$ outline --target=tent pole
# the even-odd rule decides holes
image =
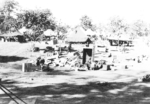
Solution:
[[[95,42],[94,40],[93,47],[92,58],[93,63],[94,62],[94,58],[95,52]]]

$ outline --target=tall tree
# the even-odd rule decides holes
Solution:
[[[0,27],[1,33],[11,32],[12,31],[16,31],[16,23],[17,23],[15,19],[13,17],[12,18],[10,14],[14,12],[14,8],[15,10],[18,5],[18,3],[13,0],[7,0],[3,3],[5,4],[1,7],[0,13],[1,11],[0,15],[1,13],[0,18]]]

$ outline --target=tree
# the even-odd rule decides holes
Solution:
[[[16,26],[17,22],[14,18],[10,17],[6,17],[4,21],[0,24],[0,27],[1,33],[14,32],[16,31]]]
[[[129,35],[127,34],[129,27],[125,22],[124,24],[124,21],[120,18],[114,18],[110,21],[109,28],[109,32],[110,32],[112,37],[117,37],[117,41],[114,42],[116,42],[118,47],[119,47],[120,44],[119,43],[120,37],[123,35]]]
[[[99,37],[103,40],[105,40],[108,36],[109,38],[109,34],[106,32],[108,32],[108,28],[104,25],[103,24],[99,24],[97,28],[99,35]]]
[[[148,36],[149,32],[149,30],[147,26],[143,21],[140,20],[136,21],[133,25],[133,30],[135,34],[136,35],[140,37],[147,36]]]
[[[123,35],[129,35],[127,34],[129,30],[129,25],[124,22],[123,19],[119,18],[113,18],[110,22],[109,26],[108,24],[108,29],[112,36],[118,37],[118,39]]]
[[[3,12],[7,18],[8,15],[9,17],[10,15],[14,10],[15,9],[17,8],[18,4],[19,3],[13,0],[6,0],[3,7],[2,8],[1,12]]]
[[[52,17],[52,12],[51,14],[50,10],[46,9],[42,10],[35,10],[37,11],[29,10],[23,12],[25,13],[21,13],[16,16],[18,16],[17,20],[17,24],[18,28],[20,28],[25,27],[25,28],[33,30],[32,34],[30,34],[28,35],[32,37],[32,40],[36,40],[36,38],[40,36],[41,34],[42,36],[43,31],[48,30],[46,29],[50,29],[55,30],[56,28],[56,24],[53,18]]]
[[[3,23],[3,22],[5,18],[4,14],[1,12],[0,15],[0,24]]]
[[[70,27],[66,25],[62,26],[64,25],[60,25],[60,27],[59,25],[57,29],[58,33],[58,38],[62,40],[64,40],[66,37],[66,32],[67,34],[70,28]],[[61,33],[63,34],[60,34]]]
[[[94,31],[96,30],[96,25],[94,25],[92,24],[92,20],[86,15],[84,16],[80,19],[81,21],[81,25],[85,30],[90,29]]]
[[[127,24],[125,24],[123,20],[119,18],[113,18],[110,23],[110,31],[114,34],[118,36],[119,36],[123,33],[127,32],[128,27]]]
[[[4,3],[4,4],[1,9],[0,12],[1,12],[0,19],[0,27],[1,33],[11,32],[12,31],[16,31],[16,23],[17,23],[15,19],[9,15],[13,12],[14,12],[14,8],[15,10],[18,5],[18,3],[12,0],[6,0]]]
[[[67,33],[70,28],[70,26],[68,25],[63,25],[61,24],[57,25],[58,36],[60,32],[63,34]]]

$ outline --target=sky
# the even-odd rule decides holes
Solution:
[[[148,0],[16,0],[14,1],[18,1],[20,5],[23,9],[34,9],[39,8],[46,9],[50,9],[53,14],[54,18],[55,16],[57,20],[69,25],[72,26],[78,25],[82,16],[87,15],[92,19],[94,24],[106,23],[110,21],[110,19],[114,18],[115,17],[119,17],[130,23],[135,22],[135,21],[140,19],[148,23],[150,23],[150,4],[149,6],[150,1]]]

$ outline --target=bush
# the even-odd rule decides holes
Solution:
[[[150,74],[143,76],[142,81],[145,82],[150,82]]]

